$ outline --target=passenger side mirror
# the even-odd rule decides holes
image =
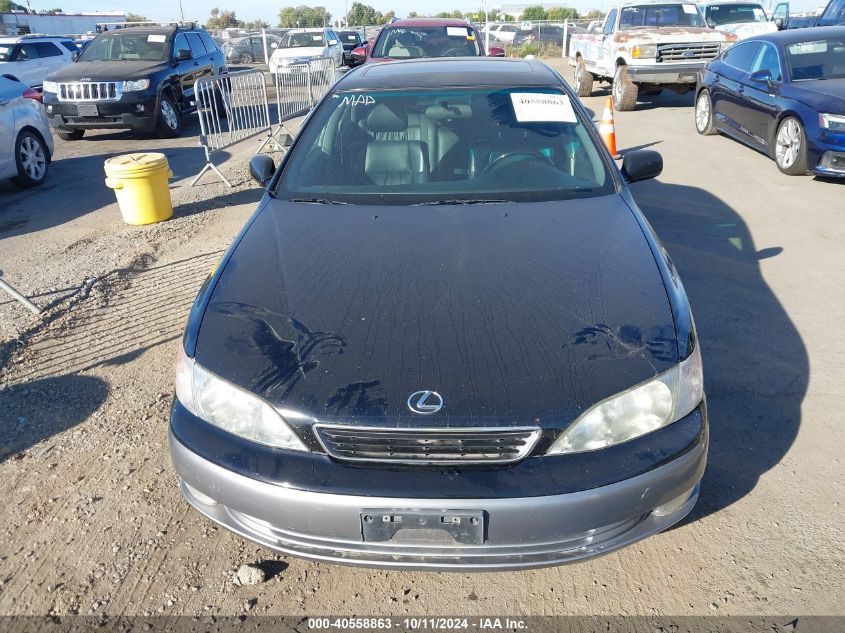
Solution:
[[[623,155],[622,167],[621,171],[627,182],[631,183],[656,177],[661,174],[663,167],[663,163],[662,156],[655,150],[639,150],[631,151]]]
[[[260,154],[252,157],[249,162],[249,168],[250,174],[263,188],[267,184],[274,174],[276,168],[273,159],[269,156],[265,154]]]
[[[176,59],[179,61],[184,61],[192,59],[192,55],[190,50],[186,49],[179,49],[177,52]]]
[[[784,27],[784,20],[781,18],[776,18],[773,20],[778,30],[782,30]]]
[[[501,48],[497,47],[491,47],[488,52],[488,56],[493,57],[505,57],[505,50]]]

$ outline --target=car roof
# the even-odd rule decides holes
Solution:
[[[820,27],[789,29],[760,35],[742,41],[767,41],[776,44],[786,45],[804,41],[812,41],[822,39],[829,37],[845,37],[845,26],[829,26],[825,27]]]
[[[466,27],[470,24],[465,20],[453,18],[409,18],[405,19],[400,19],[386,25],[385,28],[396,27],[401,27],[440,26],[459,26]]]
[[[24,34],[26,35],[21,35],[0,37],[0,43],[6,44],[13,43],[19,43],[25,41],[31,41],[43,39],[48,40],[66,40],[73,39],[70,37],[54,35]]]
[[[313,28],[297,28],[289,29],[286,34],[291,33],[315,33],[319,32],[321,33],[328,29],[328,27],[317,27]]]
[[[431,58],[394,61],[376,64],[366,64],[342,77],[336,85],[337,89],[343,90],[431,88],[443,86],[472,88],[478,86],[510,88],[523,86],[533,87],[561,86],[565,84],[558,74],[545,64],[536,60],[478,57],[462,58]]]

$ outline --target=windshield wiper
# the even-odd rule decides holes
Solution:
[[[447,199],[441,200],[418,203],[411,206],[427,206],[450,205],[490,204],[495,204],[508,202],[507,200],[499,199]]]
[[[291,199],[290,202],[299,203],[316,204],[339,205],[345,205],[350,204],[342,201],[317,198],[298,198],[296,199]]]

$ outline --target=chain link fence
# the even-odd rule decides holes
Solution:
[[[507,57],[524,57],[531,55],[539,58],[568,57],[569,40],[573,34],[589,32],[590,28],[599,28],[600,21],[583,19],[555,21],[548,20],[540,21],[493,23],[479,27],[486,42],[489,34],[489,47],[499,47],[504,49]]]

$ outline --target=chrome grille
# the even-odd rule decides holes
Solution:
[[[693,43],[689,44],[671,44],[658,46],[658,62],[677,62],[701,60],[709,60],[719,55],[720,47],[719,43]]]
[[[518,461],[530,453],[540,436],[541,430],[537,427],[434,429],[394,429],[315,425],[316,435],[328,454],[338,459],[354,461],[373,461],[393,463],[431,464],[504,463]]]
[[[59,83],[58,88],[58,101],[88,102],[99,101],[115,101],[120,99],[121,91],[117,82],[75,82],[71,83]]]

